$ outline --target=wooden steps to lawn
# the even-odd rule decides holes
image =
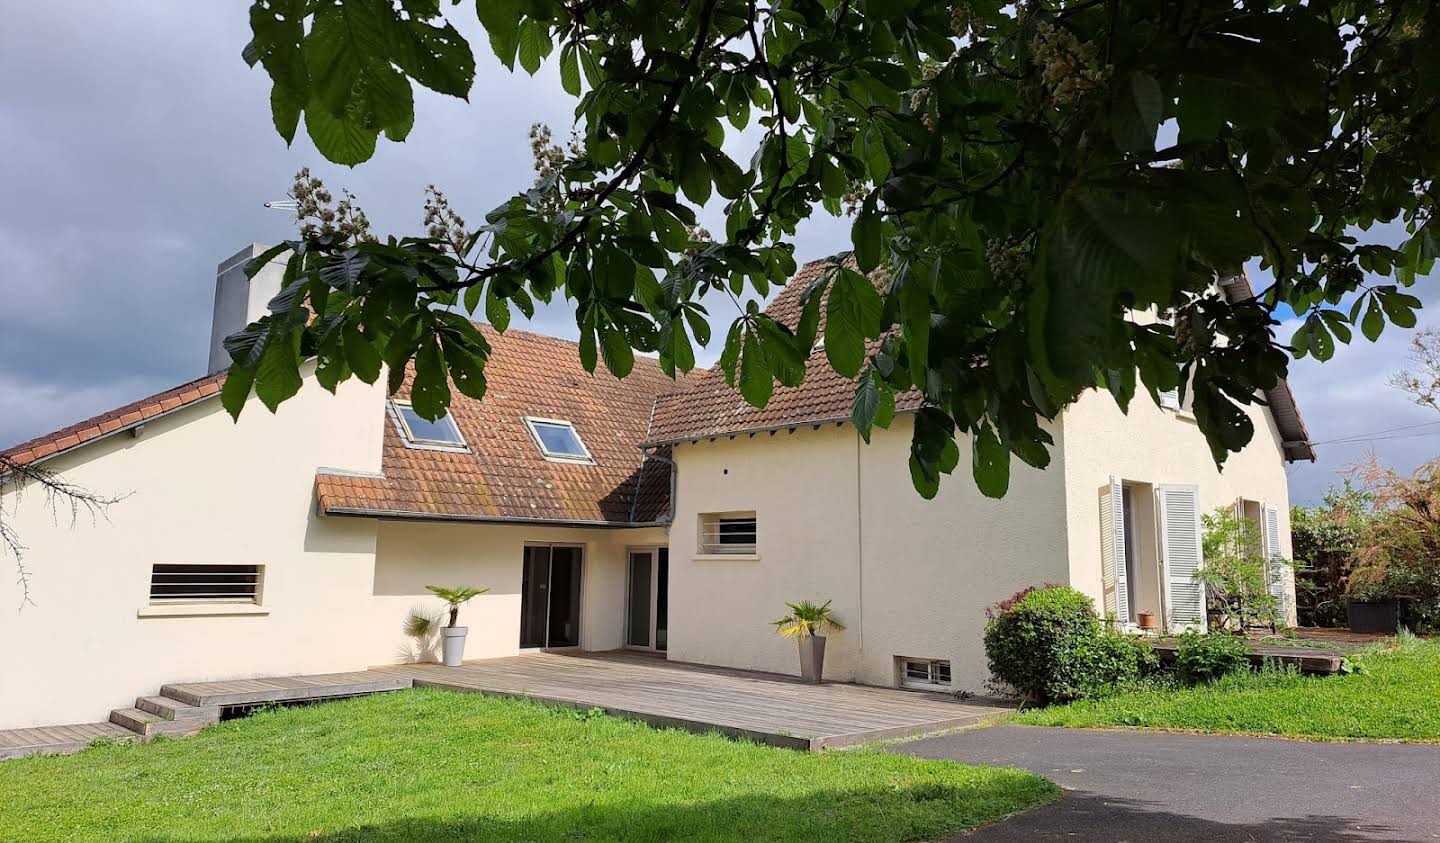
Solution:
[[[67,754],[82,750],[98,739],[143,740],[160,735],[183,738],[221,720],[228,712],[266,705],[336,699],[397,690],[413,686],[409,678],[366,672],[348,673],[164,685],[159,694],[137,698],[134,706],[112,710],[109,722],[8,730],[0,730],[0,760],[45,754]]]

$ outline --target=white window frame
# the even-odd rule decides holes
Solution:
[[[523,421],[542,457],[548,461],[576,464],[594,465],[595,461],[574,424],[568,420],[526,416]],[[553,452],[548,449],[538,432],[537,425],[549,425],[569,428],[584,455],[583,457],[571,454]]]
[[[468,451],[468,445],[452,414],[448,412],[440,420],[447,420],[455,434],[456,441],[425,439],[416,436],[412,431],[401,408],[414,410],[412,402],[407,400],[391,399],[395,419],[403,438],[408,446],[459,451]]]
[[[249,563],[211,563],[163,562],[150,565],[150,582],[148,600],[150,606],[170,607],[175,606],[205,606],[250,605],[258,606],[262,604],[265,576],[265,565]],[[156,575],[175,572],[156,572],[159,565],[180,566],[197,569],[225,567],[245,567],[254,569],[253,574],[248,572],[231,572],[237,577],[254,577],[252,594],[248,596],[217,595],[213,596],[179,595],[172,597],[155,597],[154,592]],[[170,583],[170,585],[179,585],[184,583]]]
[[[698,553],[703,556],[755,556],[758,552],[758,519],[754,511],[731,511],[731,512],[700,513],[698,526]],[[752,524],[751,543],[727,543],[720,540],[721,533],[720,526],[723,521],[748,521]]]
[[[953,669],[950,660],[896,656],[900,687],[909,689],[947,692],[953,690]],[[924,666],[929,679],[924,680],[912,678],[909,669],[911,665]],[[950,679],[946,680],[938,679],[939,669],[942,665]]]

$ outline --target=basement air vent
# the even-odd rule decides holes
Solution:
[[[157,604],[184,603],[259,603],[262,566],[255,565],[199,564],[154,564],[152,570],[150,601]]]

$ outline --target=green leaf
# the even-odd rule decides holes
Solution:
[[[676,164],[679,168],[678,176],[681,187],[687,198],[698,205],[702,205],[709,199],[712,181],[710,171],[700,150],[694,144],[687,144],[683,149]]]
[[[1367,306],[1365,314],[1361,323],[1361,329],[1364,336],[1369,340],[1373,342],[1377,340],[1381,334],[1386,323],[1377,297],[1372,296]]]
[[[581,89],[580,73],[575,42],[567,42],[561,51],[560,60],[560,75],[562,88],[573,96],[580,96]]]
[[[532,76],[538,71],[543,59],[543,54],[549,46],[549,36],[545,25],[535,18],[528,18],[521,24],[518,39],[518,59],[523,69]]]
[[[364,383],[373,384],[379,376],[382,364],[381,354],[372,341],[362,333],[359,326],[354,322],[347,322],[342,329],[342,347],[349,367]]]
[[[278,85],[273,85],[271,92],[271,106],[273,123],[277,131],[285,140],[288,146],[293,142],[301,114],[302,104],[297,102],[284,90]]]
[[[221,404],[233,420],[237,420],[250,394],[255,378],[255,370],[251,368],[232,366],[227,374],[221,389]]]
[[[493,283],[487,287],[485,295],[485,309],[487,321],[498,331],[503,333],[509,326],[511,314],[508,301],[495,294],[495,287]]]
[[[633,350],[624,332],[617,328],[603,323],[599,328],[601,355],[608,370],[618,378],[624,378],[632,371],[634,363]]]
[[[305,120],[308,133],[317,150],[327,159],[341,165],[352,166],[368,160],[374,155],[379,129],[370,129],[352,122],[349,118],[336,118],[323,108],[313,105],[305,110]]]
[[[439,343],[433,333],[426,333],[414,357],[414,376],[412,382],[410,398],[413,410],[424,419],[435,421],[446,414],[451,396],[445,359]]]
[[[852,378],[857,375],[864,360],[866,338],[878,336],[883,307],[881,297],[869,279],[843,266],[836,274],[830,286],[824,331],[826,353],[833,369],[844,377]]]
[[[881,246],[881,218],[876,208],[877,200],[876,194],[872,192],[865,200],[855,222],[852,226],[851,235],[857,264],[861,272],[868,273],[875,269],[879,262]]]
[[[276,328],[266,343],[255,373],[255,394],[272,413],[276,412],[280,403],[296,394],[303,384],[299,371],[300,334],[297,330],[281,334]]]
[[[520,0],[475,0],[478,18],[487,31],[493,52],[506,68],[513,70],[519,39],[519,27],[521,15]]]
[[[999,440],[990,424],[986,421],[972,438],[973,447],[972,466],[973,475],[977,486],[984,495],[993,498],[1003,498],[1008,488],[1010,470],[1009,463],[1009,451]]]
[[[880,410],[881,400],[881,392],[878,374],[873,366],[867,368],[857,384],[856,392],[852,407],[851,420],[866,443],[870,443],[872,427]]]
[[[773,379],[767,358],[758,335],[752,332],[746,332],[744,345],[740,363],[740,391],[745,400],[751,405],[762,409],[767,406],[773,393]]]

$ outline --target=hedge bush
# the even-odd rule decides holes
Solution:
[[[1064,585],[1025,590],[992,608],[984,639],[990,671],[996,679],[1029,701],[1041,705],[1103,695],[1120,683],[1134,682],[1151,659],[1148,646],[1104,627],[1089,597]]]
[[[1207,682],[1229,674],[1243,671],[1249,668],[1245,644],[1235,636],[1224,632],[1213,632],[1204,634],[1190,630],[1180,637],[1177,648],[1176,669],[1182,681],[1192,684]]]

